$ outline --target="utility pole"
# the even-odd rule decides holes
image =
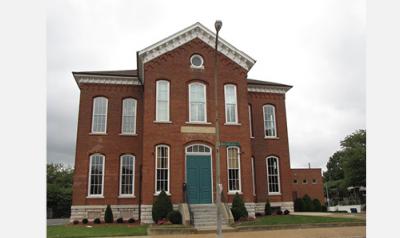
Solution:
[[[218,62],[217,58],[218,48],[218,37],[219,31],[222,26],[222,21],[218,20],[215,22],[216,36],[215,44],[214,59],[214,89],[215,111],[215,117],[216,139],[215,145],[216,157],[216,188],[217,218],[217,236],[218,238],[222,237],[222,233],[221,204],[221,191],[222,185],[220,182],[220,138],[219,125],[218,102]]]

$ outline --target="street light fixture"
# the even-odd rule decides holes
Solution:
[[[219,125],[218,102],[218,62],[217,58],[218,48],[218,36],[219,32],[222,27],[222,21],[218,20],[215,22],[216,36],[215,44],[214,59],[214,88],[215,110],[215,117],[216,139],[215,145],[216,157],[216,188],[217,218],[217,237],[222,237],[222,224],[221,213],[222,215],[221,206],[221,201],[222,185],[220,181],[220,138]]]

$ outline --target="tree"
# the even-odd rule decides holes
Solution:
[[[73,168],[68,168],[61,164],[47,164],[47,208],[50,208],[53,212],[53,218],[64,217],[69,217],[72,201],[72,190],[73,172]]]
[[[112,210],[110,206],[111,205],[107,205],[104,216],[104,219],[105,223],[113,223],[114,219],[113,221],[113,215]]]
[[[153,221],[157,223],[160,220],[164,218],[167,218],[168,213],[172,211],[173,209],[173,207],[170,199],[166,193],[165,191],[161,191],[160,193],[155,200],[153,204],[152,211],[152,215]]]

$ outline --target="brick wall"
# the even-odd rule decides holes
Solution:
[[[323,205],[325,201],[323,189],[323,181],[320,168],[313,168],[309,169],[305,168],[305,169],[291,169],[292,176],[293,198],[295,201],[296,197],[300,198],[307,194],[313,199],[318,198]],[[307,183],[303,183],[303,180],[306,180]],[[315,183],[312,182],[315,178]],[[294,180],[298,181],[296,184]]]

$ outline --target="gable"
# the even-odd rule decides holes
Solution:
[[[159,56],[173,50],[182,45],[196,38],[198,38],[214,49],[215,47],[215,40],[216,34],[201,24],[198,22],[164,39],[142,50],[137,53],[138,59],[138,67],[140,70],[143,66],[143,64]],[[246,54],[219,37],[218,51],[223,54],[242,67],[246,70],[249,71],[256,61]],[[141,70],[138,72],[142,73]]]

